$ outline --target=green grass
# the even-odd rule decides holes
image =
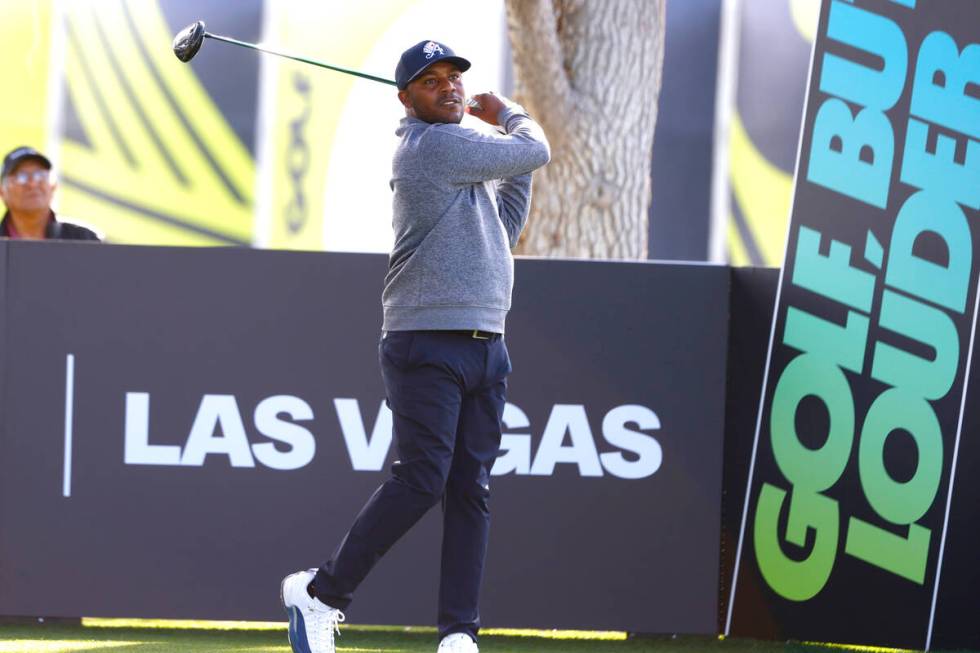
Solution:
[[[290,653],[283,624],[224,622],[177,622],[98,620],[85,619],[81,625],[69,623],[0,623],[0,653],[68,653],[78,651],[109,651],[113,653]],[[841,653],[841,648],[814,644],[764,642],[752,640],[686,636],[627,639],[625,633],[596,633],[565,631],[528,631],[490,630],[481,635],[480,650],[484,653],[776,653]],[[430,628],[415,628],[349,626],[343,628],[337,651],[352,653],[434,653],[436,646],[434,630]],[[887,650],[863,648],[863,652]]]

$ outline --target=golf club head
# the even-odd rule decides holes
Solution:
[[[188,62],[197,54],[203,43],[205,36],[205,23],[199,20],[190,25],[176,35],[173,42],[173,50],[176,57],[183,62]]]

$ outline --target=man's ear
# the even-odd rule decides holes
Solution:
[[[401,103],[405,109],[408,115],[414,115],[414,110],[407,90],[403,90],[398,92],[398,98]]]

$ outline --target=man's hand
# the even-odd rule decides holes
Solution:
[[[499,113],[508,105],[505,101],[492,93],[483,93],[472,96],[472,99],[479,103],[479,106],[473,106],[467,105],[466,110],[472,115],[493,126],[499,126]]]

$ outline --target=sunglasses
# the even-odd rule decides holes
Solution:
[[[17,185],[24,186],[31,182],[38,183],[47,182],[50,177],[49,171],[43,170],[37,170],[32,172],[21,172],[14,174],[8,175],[4,180],[5,183],[11,181]]]

